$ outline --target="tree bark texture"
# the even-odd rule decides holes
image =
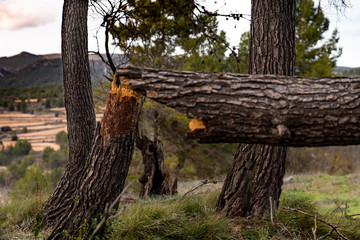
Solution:
[[[141,197],[148,197],[152,195],[175,195],[177,192],[177,177],[170,172],[165,169],[164,147],[161,141],[156,139],[157,140],[152,141],[145,136],[141,136],[143,137],[137,139],[137,146],[141,151],[143,157],[144,171],[143,175],[140,178],[141,187],[139,195]]]
[[[217,204],[218,209],[222,211],[228,216],[262,216],[268,212],[269,200],[269,196],[277,196],[276,200],[280,195],[282,183],[282,177],[285,170],[283,160],[286,156],[286,147],[260,144],[240,144],[237,152],[234,157],[234,161],[225,181],[224,185]]]
[[[79,169],[78,183],[75,187],[75,193],[73,197],[64,208],[62,214],[57,217],[57,225],[48,239],[65,239],[79,236],[79,231],[83,228],[91,224],[92,219],[100,217],[105,210],[123,190],[129,167],[133,151],[136,131],[136,127],[138,108],[138,98],[134,95],[126,93],[121,88],[110,92],[109,98],[103,118],[101,122],[96,129],[96,133],[83,169]],[[63,233],[66,229],[66,234]]]
[[[79,182],[79,177],[86,163],[85,161],[89,151],[94,134],[96,124],[93,103],[89,64],[88,57],[88,44],[87,23],[88,1],[78,0],[65,0],[63,5],[62,30],[62,54],[65,106],[67,118],[67,128],[69,144],[69,161],[63,176],[54,192],[43,206],[44,214],[44,223],[50,224],[56,221],[75,196],[75,187]]]
[[[191,118],[201,119],[206,127],[189,132],[188,137],[196,139],[202,143],[231,142],[275,144],[300,147],[307,146],[349,145],[360,144],[360,78],[323,78],[319,79],[269,75],[250,75],[227,73],[202,73],[179,71],[169,71],[149,69],[135,69],[124,69],[117,74],[122,75],[130,71],[135,77],[129,81],[132,88],[140,92],[145,92],[146,96],[186,114]]]
[[[278,206],[281,189],[285,172],[285,164],[287,147],[272,145],[250,144],[240,144],[231,169],[227,176],[217,203],[217,210],[225,212],[227,216],[235,216],[246,217],[250,216],[263,217],[269,215],[270,205]],[[288,1],[282,0],[252,0],[252,16],[250,38],[249,73],[256,74],[264,74],[293,75],[295,62],[295,0]],[[276,128],[273,132],[281,138],[288,138],[292,133],[287,126],[286,119],[278,122],[276,114],[272,121]]]

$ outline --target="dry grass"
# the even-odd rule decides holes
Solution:
[[[33,151],[43,151],[47,147],[51,147],[57,151],[59,147],[55,142],[55,137],[58,132],[67,130],[66,121],[65,108],[51,108],[49,112],[38,114],[28,114],[17,112],[9,112],[0,114],[0,127],[5,126],[11,127],[13,131],[15,131],[18,137],[23,140],[25,139],[29,141],[32,145]],[[15,144],[15,141],[11,141],[10,136],[3,136],[2,140],[4,147]],[[100,121],[102,117],[102,113],[96,113],[96,120]],[[28,131],[27,133],[22,133],[22,129],[26,127]],[[55,113],[59,113],[59,117],[55,117]]]

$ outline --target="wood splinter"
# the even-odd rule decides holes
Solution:
[[[204,123],[201,119],[192,119],[189,124],[189,127],[191,131],[195,131],[197,129],[205,129],[206,127]]]

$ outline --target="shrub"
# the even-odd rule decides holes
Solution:
[[[18,139],[17,135],[12,135],[11,137],[11,141],[17,141]]]
[[[28,133],[28,131],[27,127],[23,127],[22,132],[23,133]]]
[[[42,157],[43,162],[43,166],[48,169],[56,169],[54,168],[64,167],[67,159],[67,151],[61,151],[63,150],[56,151],[50,147],[46,147],[43,152]]]
[[[8,157],[4,153],[0,152],[0,165],[3,166],[7,166],[10,162]]]
[[[25,155],[29,154],[29,153],[32,148],[31,143],[29,143],[26,139],[24,140],[17,140],[15,146],[14,146],[12,154],[15,155]]]
[[[60,145],[63,144],[64,144],[68,145],[68,141],[67,134],[65,131],[61,131],[57,133],[56,136],[56,143]]]
[[[29,157],[24,157],[22,160],[15,164],[10,164],[12,165],[8,166],[8,169],[11,174],[13,179],[19,179],[25,176],[26,171],[27,167],[33,164],[34,162],[34,160],[32,156],[27,156]]]
[[[46,176],[35,166],[26,167],[23,178],[20,179],[15,182],[9,193],[11,199],[23,199],[31,196],[38,195],[41,191],[45,191],[47,188],[48,184],[48,180]]]
[[[7,126],[3,126],[5,127],[1,127],[1,131],[4,132],[12,131],[11,127]]]

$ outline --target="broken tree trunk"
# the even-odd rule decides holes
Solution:
[[[105,112],[101,123],[97,126],[94,139],[83,169],[79,169],[79,175],[74,177],[79,178],[78,184],[74,187],[75,191],[74,197],[66,204],[61,214],[58,214],[57,224],[48,239],[64,239],[75,238],[79,236],[81,230],[89,228],[92,220],[100,217],[121,192],[124,187],[133,151],[136,131],[138,108],[138,97],[125,85],[113,90],[110,93]]]
[[[308,78],[268,75],[250,75],[230,73],[202,73],[186,71],[172,71],[149,69],[126,68],[118,71],[117,75],[129,77],[130,87],[156,101],[164,104],[186,114],[191,118],[201,119],[200,124],[195,124],[194,130],[188,133],[188,137],[196,139],[202,143],[229,142],[256,143],[293,146],[297,147],[308,146],[349,145],[360,143],[360,78]]]
[[[173,195],[177,193],[177,177],[170,172],[165,169],[164,147],[161,141],[156,139],[152,141],[144,135],[142,137],[138,136],[137,141],[136,139],[137,146],[141,151],[143,157],[144,171],[143,175],[140,177],[139,182],[141,183],[141,187],[139,195],[141,197],[148,197],[152,195]]]

